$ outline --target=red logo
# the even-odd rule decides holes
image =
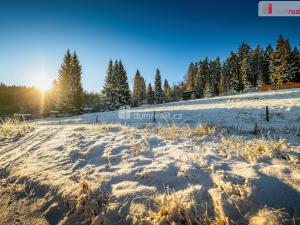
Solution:
[[[267,3],[263,5],[263,13],[266,14],[271,15],[273,10],[272,9],[272,3]]]

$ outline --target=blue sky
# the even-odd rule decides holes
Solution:
[[[270,43],[275,45],[279,32],[290,39],[293,46],[300,42],[300,17],[286,18],[258,18],[257,11],[258,1],[252,0],[239,1],[235,0],[196,1],[182,0],[159,0],[75,0],[71,1],[63,0],[0,0],[0,81],[7,84],[32,85],[32,81],[41,74],[46,74],[54,80],[57,76],[57,72],[67,49],[76,50],[83,67],[83,84],[85,89],[91,91],[98,91],[102,88],[106,69],[109,59],[122,59],[127,71],[131,85],[136,69],[139,69],[146,80],[152,82],[156,67],[161,70],[162,77],[168,79],[170,83],[181,81],[191,61],[197,61],[205,57],[213,58],[220,56],[222,60],[229,54],[230,50],[236,50],[243,40],[253,46],[257,44],[264,46]]]

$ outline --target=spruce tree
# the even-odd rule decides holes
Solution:
[[[237,56],[232,50],[229,56],[226,60],[224,64],[224,68],[223,69],[227,86],[227,90],[230,92],[235,92],[240,91],[239,72],[239,61]]]
[[[295,67],[292,61],[291,60],[291,53],[290,46],[288,40],[284,40],[283,36],[281,35],[280,35],[277,42],[276,50],[272,53],[270,61],[270,69],[271,75],[270,79],[272,83],[273,84],[277,86],[289,81],[293,79],[295,75]]]
[[[204,88],[203,78],[201,72],[200,67],[202,63],[202,61],[199,61],[197,65],[197,71],[195,81],[195,91],[199,94],[197,95],[202,96],[203,94],[203,86]]]
[[[159,69],[156,70],[155,79],[155,85],[154,89],[155,97],[155,103],[159,104],[162,103],[163,99],[163,93],[162,88],[161,77]]]
[[[273,53],[273,49],[271,45],[269,44],[266,48],[263,55],[262,69],[263,79],[263,83],[266,84],[271,84],[270,78],[271,78],[270,66],[271,56]]]
[[[200,61],[198,65],[199,65],[198,71],[197,75],[196,88],[200,96],[204,96],[204,92],[205,86],[206,84],[206,90],[211,90],[210,76],[209,69],[209,61],[207,57],[202,61]],[[206,92],[205,94],[207,94]]]
[[[140,101],[142,102],[146,100],[147,93],[146,92],[146,83],[144,78],[142,77],[144,76],[141,76],[140,89]]]
[[[119,72],[120,70],[118,60],[115,60],[114,63],[113,67],[112,84],[112,100],[111,109],[116,110],[114,109],[119,109],[120,105],[120,79],[119,81],[120,77]]]
[[[252,60],[251,55],[251,49],[249,45],[243,42],[240,47],[238,51],[239,70],[239,86],[238,91],[241,91],[246,88],[249,87],[249,80],[251,80],[251,74],[250,65]]]
[[[218,89],[218,85],[221,78],[222,68],[220,59],[219,57],[215,59],[217,60],[213,60],[209,62],[209,75],[208,75],[210,86],[211,95],[218,95],[219,91]]]
[[[75,113],[79,113],[82,112],[83,108],[83,89],[81,81],[82,73],[82,68],[81,66],[77,55],[75,51],[72,58],[72,77],[71,75],[72,83],[71,81],[72,88],[71,86],[72,94],[72,102],[73,110]]]
[[[288,63],[288,80],[286,81],[293,81],[295,78],[298,71],[297,62],[296,62],[297,60],[294,56],[293,51],[287,38],[285,41],[285,46],[288,52],[288,57],[287,61]]]
[[[73,57],[68,49],[64,59],[64,61],[61,66],[59,73],[57,84],[57,90],[58,94],[57,95],[58,107],[59,111],[66,113],[78,113],[82,112],[83,106],[83,89],[81,81],[82,71],[80,63],[76,52],[74,52]]]
[[[171,98],[171,89],[169,84],[166,78],[164,81],[164,90],[163,88],[164,93],[164,97],[166,102],[169,102]]]
[[[253,52],[252,58],[251,69],[251,82],[253,87],[260,86],[264,84],[263,77],[263,53],[261,48],[259,47],[261,46],[257,46]]]
[[[300,82],[300,53],[297,47],[294,47],[294,48],[291,54],[291,59],[294,63],[295,69],[295,76],[293,80],[291,81]]]
[[[103,89],[103,93],[109,101],[109,109],[112,110],[118,109],[122,106],[129,105],[130,103],[130,92],[127,75],[126,71],[123,65],[121,60],[117,61],[116,59],[114,63],[110,59],[108,66],[106,74],[104,87]]]
[[[191,63],[189,66],[188,71],[186,77],[186,87],[187,91],[194,91],[196,86],[197,69],[197,64]]]
[[[150,104],[154,104],[155,98],[155,96],[151,83],[149,83],[147,89],[147,103]]]
[[[116,70],[117,84],[117,89],[118,91],[116,103],[117,107],[118,108],[122,106],[125,106],[130,104],[130,92],[127,75],[126,71],[123,65],[121,60],[119,60],[116,65]]]
[[[105,81],[102,93],[105,94],[106,97],[110,102],[111,105],[113,102],[113,93],[115,88],[114,85],[115,85],[114,80],[114,67],[113,62],[111,59],[108,64],[108,65],[106,73]]]
[[[138,69],[136,72],[136,74],[134,80],[133,91],[132,102],[134,106],[140,105],[146,98],[146,88],[144,79],[141,75]]]
[[[222,69],[222,65],[221,61],[219,57],[217,57],[214,63],[214,76],[216,79],[216,83],[215,94],[218,95],[219,95],[224,92],[224,78]]]
[[[58,81],[57,85],[58,93],[58,108],[60,112],[67,113],[72,113],[72,102],[71,81],[71,77],[73,68],[72,63],[72,58],[71,54],[69,50],[68,49],[64,57],[64,60],[59,70]]]

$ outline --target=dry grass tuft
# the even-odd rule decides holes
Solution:
[[[76,224],[80,221],[89,221],[89,224],[93,224],[93,221],[98,220],[96,221],[101,221],[102,215],[101,213],[105,210],[106,206],[108,203],[109,195],[99,190],[94,183],[89,182],[85,179],[81,179],[79,183],[78,189],[72,193],[73,194],[66,199],[68,199],[69,213],[65,217],[59,224],[61,225],[66,224]],[[100,223],[103,224],[105,223]]]
[[[211,125],[207,125],[199,124],[194,128],[188,127],[190,126],[180,127],[174,124],[171,126],[167,127],[161,126],[157,128],[156,129],[156,133],[161,137],[165,139],[176,139],[180,137],[188,138],[192,137],[193,138],[202,137],[206,135],[214,135],[216,131],[215,127]]]
[[[14,139],[23,136],[27,133],[28,133],[34,130],[36,125],[28,123],[24,121],[22,121],[15,119],[6,119],[4,122],[3,120],[1,125],[0,123],[0,140],[3,139]]]
[[[252,162],[250,161],[255,161],[261,158],[266,157],[277,157],[280,155],[282,156],[281,152],[287,149],[289,143],[285,139],[275,140],[258,139],[250,140],[244,140],[240,138],[236,137],[226,138],[222,137],[221,144],[222,142],[222,148],[218,150],[219,154],[227,158],[228,157],[236,156],[241,157],[247,161]]]
[[[268,224],[277,225],[289,224],[288,214],[286,213],[281,209],[264,208],[260,210],[252,217],[251,218],[249,222],[250,225],[270,225]]]
[[[93,126],[92,126],[91,130],[93,131],[100,132],[106,132],[104,133],[113,132],[117,132],[122,130],[122,126],[121,125],[105,124],[97,124]]]
[[[215,221],[213,221],[211,225],[230,225],[230,223],[228,219],[229,218],[220,218],[216,219]]]
[[[71,188],[70,194],[66,194],[58,193],[55,189],[50,190],[48,186],[39,186],[39,183],[33,183],[30,181],[18,179],[18,180],[11,179],[0,179],[0,224],[16,224],[33,225],[31,224],[45,225],[54,224],[51,218],[55,221],[55,224],[63,225],[72,224],[89,224],[94,225],[98,224],[107,225],[111,224],[103,214],[108,204],[109,195],[100,190],[98,185],[81,178],[76,189]]]
[[[134,140],[131,140],[131,151],[135,154],[143,153],[149,150],[149,146],[146,141],[138,142]]]
[[[169,224],[199,225],[208,225],[214,223],[208,216],[207,212],[200,214],[197,210],[197,205],[195,199],[191,199],[188,203],[183,201],[181,195],[175,192],[167,190],[164,195],[159,195],[152,199],[148,199],[149,201],[153,201],[153,205],[150,209],[144,205],[140,203],[136,203],[131,205],[131,210],[133,217],[133,224],[144,224],[163,225]]]

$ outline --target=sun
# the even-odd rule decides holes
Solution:
[[[51,87],[52,81],[49,76],[45,75],[39,75],[34,78],[32,84],[33,82],[34,87],[35,87],[40,90],[42,91],[46,91],[50,89]]]

